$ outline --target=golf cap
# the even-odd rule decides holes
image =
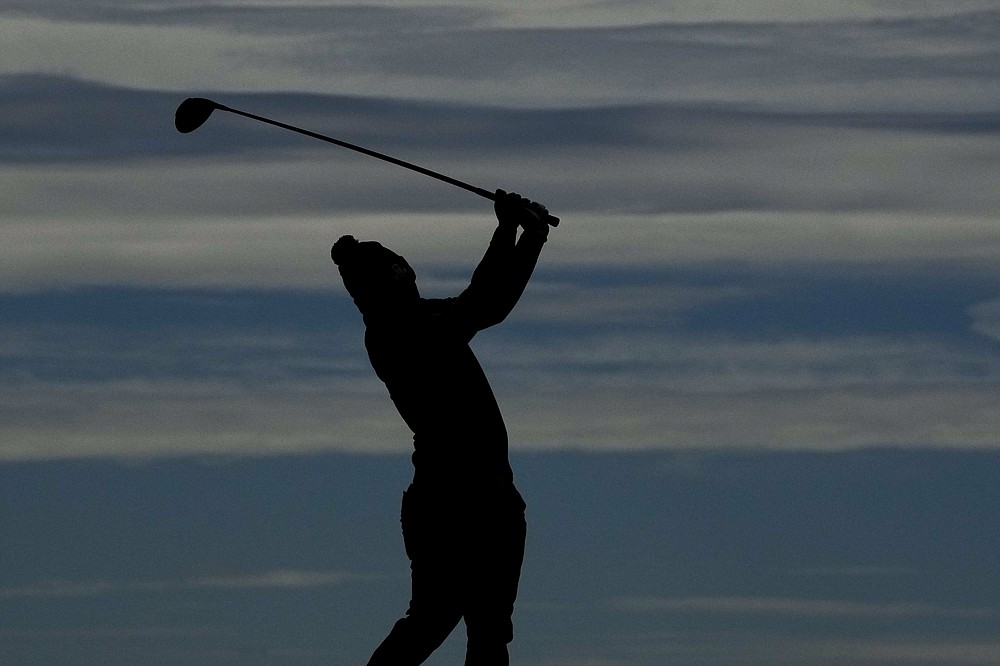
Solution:
[[[359,242],[353,236],[345,235],[338,240],[331,249],[331,257],[337,266],[347,289],[362,311],[382,301],[395,300],[401,295],[412,292],[415,281],[415,273],[403,257],[374,241]]]

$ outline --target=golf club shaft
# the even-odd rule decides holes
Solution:
[[[409,162],[341,140],[298,127],[220,104],[216,103],[216,108],[317,139],[370,156],[411,170],[466,190],[492,201],[496,200],[495,193]],[[548,215],[542,220],[552,226],[557,226],[560,219],[552,215]]]

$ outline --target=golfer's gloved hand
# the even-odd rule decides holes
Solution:
[[[523,197],[516,193],[508,193],[503,190],[497,189],[494,209],[500,226],[521,226],[525,231],[538,234],[547,239],[549,225],[543,221],[548,214],[548,210],[543,205]]]

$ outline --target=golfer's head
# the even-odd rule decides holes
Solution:
[[[343,236],[334,244],[330,255],[337,265],[345,286],[362,313],[368,313],[384,307],[391,307],[418,298],[414,272],[404,258],[374,241],[359,242],[352,236]]]

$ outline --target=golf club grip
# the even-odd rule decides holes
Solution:
[[[496,200],[496,196],[494,192],[491,192],[482,188],[473,187],[469,190],[495,202]],[[540,220],[553,227],[558,227],[560,220],[558,217],[548,214]]]
[[[268,118],[216,103],[215,108],[288,130],[314,138],[370,156],[408,169],[439,180],[477,194],[485,198],[495,201],[495,193],[409,162],[338,139]],[[559,218],[548,214],[542,221],[554,227],[559,225]]]

